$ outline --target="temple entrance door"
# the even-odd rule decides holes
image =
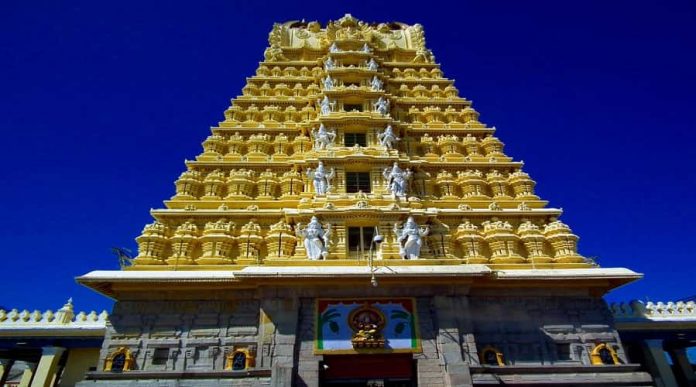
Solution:
[[[320,386],[363,387],[417,387],[417,382],[415,362],[410,354],[364,355],[324,355],[324,361],[319,363]]]

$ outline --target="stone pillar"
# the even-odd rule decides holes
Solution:
[[[651,340],[645,340],[642,344],[647,365],[650,372],[654,379],[656,387],[677,387],[676,380],[670,366],[667,362],[663,347],[663,340],[659,339],[655,339]]]
[[[19,382],[18,387],[29,387],[32,381],[32,379],[34,375],[34,371],[36,367],[36,365],[32,364],[27,364],[27,368],[25,369]]]
[[[457,317],[459,314],[468,315],[468,305],[464,305],[451,297],[436,296],[433,301],[435,310],[437,314],[438,326],[437,340],[438,346],[445,368],[445,381],[448,386],[472,386],[472,381],[468,365],[463,361],[462,352],[462,344],[460,341],[460,332]]]
[[[11,369],[14,363],[14,359],[0,359],[0,386],[4,386],[5,384]]]
[[[312,387],[319,386],[319,364],[323,356],[314,354],[315,325],[315,298],[303,298],[301,300],[298,323],[295,354],[296,358],[295,361],[297,374],[293,384],[299,386]]]
[[[675,366],[678,378],[689,387],[696,387],[696,374],[693,369],[691,364],[687,356],[685,348],[671,348],[668,352]]]
[[[55,378],[58,364],[61,357],[66,348],[60,347],[42,347],[42,355],[37,367],[35,375],[31,384],[31,387],[48,387],[52,386]]]
[[[270,352],[272,373],[271,378],[271,386],[277,387],[293,385],[292,381],[294,361],[294,353],[296,337],[299,302],[298,298],[265,298],[262,305],[264,315],[270,320],[274,330],[274,347],[271,354]]]
[[[445,378],[444,362],[441,358],[438,348],[439,347],[438,338],[440,332],[437,326],[434,302],[432,298],[424,298],[417,298],[417,305],[418,321],[420,329],[422,353],[412,355],[416,361],[417,375],[417,382],[419,386],[440,387],[446,387],[448,382]]]

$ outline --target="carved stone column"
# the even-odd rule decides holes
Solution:
[[[242,159],[244,144],[244,138],[237,132],[229,138],[228,143],[228,153],[224,157],[225,160],[238,161]]]
[[[234,223],[227,222],[222,219],[216,222],[210,222],[206,223],[200,242],[202,247],[202,256],[195,261],[199,264],[215,265],[222,264],[228,264],[232,263],[232,248],[234,244],[235,238],[231,235],[234,229]]]
[[[268,153],[270,146],[270,136],[266,134],[254,134],[256,135],[251,135],[247,143],[247,159],[251,161],[267,161],[269,157]]]
[[[457,185],[454,176],[449,172],[444,170],[439,172],[436,178],[436,183],[439,189],[440,199],[445,200],[455,200],[460,198],[456,193]]]
[[[488,221],[483,223],[484,227],[484,234],[491,251],[491,263],[522,263],[526,260],[519,255],[518,250],[519,237],[514,233],[510,223],[502,221],[496,221],[490,222]]]
[[[236,261],[241,264],[249,264],[258,263],[262,260],[261,253],[261,243],[263,242],[263,238],[261,235],[261,229],[260,224],[256,223],[255,219],[251,219],[246,225],[242,226],[239,237],[238,236],[239,256]]]
[[[284,173],[280,179],[281,193],[281,198],[286,199],[297,199],[304,190],[304,182],[302,177],[300,173],[295,170],[291,170]]]
[[[142,233],[136,240],[138,247],[138,256],[134,259],[134,264],[153,265],[161,265],[165,264],[165,259],[169,245],[169,240],[167,236],[168,232],[168,228],[163,224],[157,221],[145,226]]]
[[[176,195],[171,199],[178,200],[192,200],[197,198],[200,194],[201,181],[200,180],[200,173],[196,171],[185,171],[180,175],[179,179],[175,182],[176,190]]]
[[[546,225],[544,229],[544,235],[553,248],[554,252],[554,262],[573,263],[581,263],[585,261],[585,259],[577,253],[577,242],[579,238],[571,232],[570,228],[565,224],[557,220]]]
[[[294,252],[297,241],[294,230],[282,218],[279,222],[270,226],[270,230],[266,236],[265,239],[268,252],[267,256],[269,260],[278,259],[288,259],[292,257]]]
[[[547,263],[552,261],[552,258],[547,255],[545,251],[546,239],[538,227],[529,221],[521,223],[517,232],[527,252],[528,261],[529,260],[535,263]]]
[[[218,200],[222,197],[225,183],[225,177],[223,173],[218,170],[214,170],[205,177],[203,181],[204,191],[204,195],[200,198],[206,200]]]
[[[275,199],[276,195],[276,191],[279,183],[274,173],[269,169],[268,169],[260,174],[257,180],[257,198],[267,200],[271,199]]]
[[[492,136],[488,136],[481,141],[481,144],[484,150],[487,157],[500,157],[505,156],[503,152],[503,143],[497,138]]]
[[[198,157],[198,160],[216,160],[220,158],[225,152],[225,141],[223,137],[219,135],[214,134],[206,138],[206,139],[203,143],[204,152]]]
[[[197,247],[198,229],[196,225],[191,221],[187,221],[178,227],[174,234],[170,239],[172,248],[172,255],[167,259],[167,263],[171,265],[188,264],[193,264],[195,251]]]
[[[253,179],[254,175],[254,171],[243,169],[229,171],[230,173],[227,181],[228,187],[228,192],[227,199],[250,199],[252,196],[255,183]]]
[[[289,151],[290,145],[288,138],[285,134],[280,134],[275,137],[273,145],[274,151],[272,158],[274,161],[278,161],[287,160]]]
[[[480,263],[487,263],[488,259],[483,254],[484,243],[485,241],[483,236],[478,229],[478,227],[467,220],[465,222],[459,225],[456,231],[455,236],[463,251],[463,257],[467,263],[475,264]]]
[[[512,188],[515,194],[515,199],[530,200],[538,200],[539,198],[534,192],[535,182],[531,179],[527,173],[521,171],[517,171],[510,174],[508,178],[508,183]]]

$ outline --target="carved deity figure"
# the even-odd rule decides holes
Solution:
[[[390,104],[389,100],[384,98],[385,97],[380,96],[377,101],[373,104],[373,106],[378,113],[382,115],[388,115],[389,113],[389,108]]]
[[[371,71],[375,71],[378,70],[378,65],[374,58],[371,58],[367,63],[367,69]]]
[[[367,43],[365,43],[362,48],[362,52],[364,53],[368,53],[368,54],[372,52],[371,48],[369,47]]]
[[[382,89],[383,83],[377,76],[373,76],[372,80],[371,81],[371,89],[374,91],[381,91]]]
[[[335,102],[330,102],[327,96],[326,97],[325,95],[323,99],[319,101],[320,105],[321,116],[322,115],[328,115],[333,111],[333,107],[335,104]]]
[[[382,147],[383,147],[387,150],[394,149],[396,142],[400,141],[400,138],[395,135],[391,125],[388,125],[385,130],[385,131],[377,134],[378,139]]]
[[[399,255],[404,259],[418,259],[420,255],[420,251],[422,246],[422,238],[428,235],[429,231],[430,231],[428,226],[423,227],[419,227],[412,217],[409,217],[401,229],[397,223],[394,224],[394,232],[396,236],[397,242],[399,245]]]
[[[405,197],[409,181],[412,175],[411,169],[402,170],[395,161],[391,169],[386,167],[383,172],[383,176],[387,182],[388,189],[394,197]]]
[[[335,68],[335,63],[331,57],[329,56],[324,63],[324,68],[326,71],[331,70]]]
[[[331,224],[327,224],[326,229],[323,227],[316,217],[312,217],[308,225],[304,228],[298,223],[296,227],[296,233],[298,237],[303,238],[304,246],[309,260],[315,260],[326,259],[329,253],[329,244],[331,233]]]
[[[335,131],[328,131],[322,122],[318,130],[312,128],[311,134],[314,140],[314,151],[324,150],[333,147],[336,136]]]
[[[322,80],[325,91],[326,90],[332,90],[334,86],[334,82],[332,78],[328,75]]]
[[[324,195],[330,191],[331,185],[331,181],[336,173],[333,168],[327,172],[322,162],[320,161],[315,171],[310,168],[307,169],[307,175],[313,182],[314,189],[316,195]]]
[[[338,53],[342,51],[338,48],[338,47],[334,41],[330,46],[329,48],[329,52],[332,53]]]

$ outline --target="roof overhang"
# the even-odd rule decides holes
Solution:
[[[383,284],[405,284],[399,279],[409,279],[409,285],[432,284],[467,284],[471,286],[483,286],[558,287],[589,287],[597,289],[602,293],[642,278],[642,274],[623,268],[534,269],[496,270],[484,265],[471,264],[467,265],[444,265],[380,266],[372,268],[365,266],[249,266],[239,270],[163,271],[137,270],[111,271],[93,271],[77,278],[77,282],[109,297],[116,298],[119,289],[158,286],[166,287],[183,285],[189,288],[252,288],[266,285],[289,286],[311,283],[316,285],[349,286],[357,281],[369,281],[374,275]]]

